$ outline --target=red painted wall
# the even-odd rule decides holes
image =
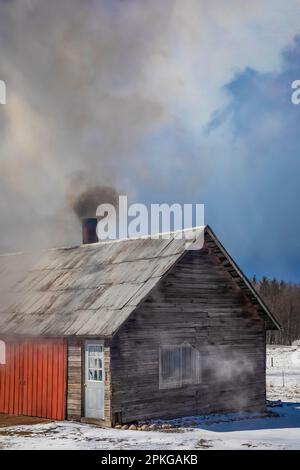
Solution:
[[[44,339],[42,340],[32,340],[10,341],[6,342],[6,365],[0,365],[0,413],[5,413],[17,415],[24,415],[61,420],[65,419],[66,397],[66,380],[67,346],[63,339]]]

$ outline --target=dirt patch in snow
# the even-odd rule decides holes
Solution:
[[[0,413],[0,427],[18,426],[21,425],[31,425],[47,423],[51,422],[51,420],[46,419],[42,418],[23,416],[18,416]]]

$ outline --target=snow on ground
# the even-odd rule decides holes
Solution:
[[[297,364],[296,348],[278,347],[268,348],[267,369],[268,398],[272,400],[280,398],[284,403],[280,406],[272,407],[268,415],[257,415],[249,413],[232,413],[225,415],[212,415],[208,417],[192,417],[173,422],[177,428],[153,431],[136,431],[100,428],[91,425],[68,422],[53,422],[40,424],[4,427],[0,428],[0,449],[116,449],[121,450],[138,449],[151,450],[230,449],[300,449],[300,360]],[[284,383],[282,376],[284,370]]]
[[[54,422],[43,424],[17,426],[4,428],[0,428],[0,449],[115,449],[122,450],[137,449],[174,450],[197,449],[300,449],[300,405],[291,404],[271,409],[278,413],[281,417],[269,417],[241,419],[241,415],[238,416],[238,420],[234,421],[234,414],[230,414],[230,419],[226,420],[220,415],[215,417],[215,424],[200,424],[193,428],[189,427],[162,431],[137,431],[106,429],[90,425],[67,422]]]
[[[292,401],[300,401],[300,348],[288,346],[269,346],[267,352],[267,390],[268,398],[275,400],[278,399]]]

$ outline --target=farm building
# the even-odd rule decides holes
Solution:
[[[189,240],[178,238],[176,231],[168,238],[143,238],[84,244],[75,248],[52,249],[37,257],[24,253],[0,256],[0,413],[18,414],[58,419],[66,419],[98,422],[107,425],[159,418],[167,418],[233,410],[260,410],[265,408],[265,392],[266,330],[280,328],[277,322],[210,228],[206,226],[191,230]],[[84,241],[92,240],[92,234],[87,232]]]

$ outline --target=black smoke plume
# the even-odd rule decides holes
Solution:
[[[112,187],[108,186],[94,186],[84,190],[77,195],[73,195],[68,198],[70,206],[80,220],[86,217],[95,217],[97,208],[101,204],[107,203],[112,204],[116,209],[118,206],[118,194],[116,190]]]

